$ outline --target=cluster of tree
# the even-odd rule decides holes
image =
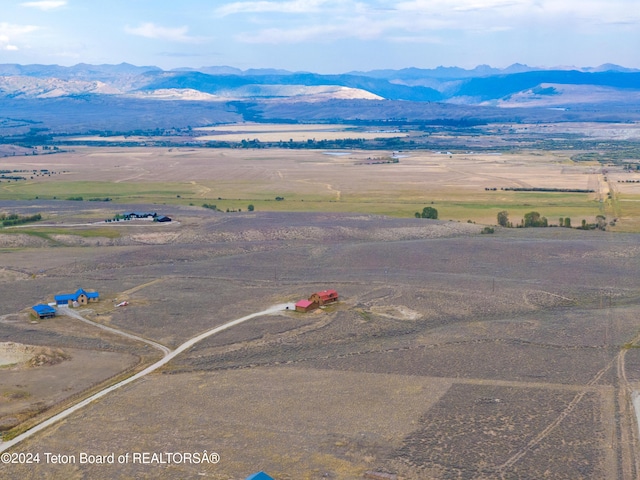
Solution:
[[[12,214],[0,214],[0,221],[2,222],[2,226],[11,226],[33,222],[41,220],[41,214],[36,214],[29,216],[20,216],[14,213]]]
[[[432,207],[424,207],[422,211],[423,212],[415,212],[415,217],[418,218],[437,219],[438,217],[438,210]]]
[[[585,230],[596,230],[594,229],[605,231],[606,229],[606,217],[602,215],[597,215],[595,223],[587,223],[585,219],[582,220],[581,226],[575,228]],[[615,220],[611,222],[611,225],[615,225]]]
[[[201,206],[204,208],[210,209],[216,211],[220,211],[215,204],[208,204],[206,203]],[[233,209],[227,208],[226,211],[228,213],[236,212],[240,212],[243,210],[241,209]],[[249,204],[247,208],[247,210],[251,212],[255,210],[255,208],[253,204]]]
[[[512,227],[512,225],[510,221],[509,222],[508,212],[506,211],[502,211],[497,214],[497,219],[498,225],[502,226],[503,227]]]
[[[517,227],[522,227],[526,228],[533,227],[548,227],[549,225],[548,221],[546,217],[542,217],[538,212],[534,211],[525,214],[524,217],[518,225],[517,223]],[[500,211],[497,215],[497,222],[499,226],[506,227],[513,227],[512,223],[509,219],[509,215],[507,211]]]
[[[561,218],[563,217],[559,218],[559,224],[558,224],[560,227],[571,228],[571,220],[569,217]]]
[[[10,175],[6,175],[2,174],[4,175],[0,175],[0,181],[5,180],[9,181],[9,183],[12,179],[13,181],[26,180],[26,177],[20,176]]]
[[[629,170],[627,171],[634,170],[640,170],[640,164],[627,164],[624,166],[624,170]]]
[[[542,217],[538,212],[534,211],[525,214],[524,217],[517,227],[527,228],[532,227],[543,227],[556,226],[554,225],[550,225],[546,217]],[[588,223],[583,218],[581,226],[576,229],[589,230],[597,229],[605,231],[606,227],[606,217],[602,215],[597,215],[595,223]],[[497,214],[497,224],[503,227],[513,227],[513,224],[509,220],[508,211],[502,211]],[[571,218],[567,217],[560,217],[557,227],[572,228]],[[615,221],[610,224],[615,225]]]
[[[523,220],[522,225],[524,228],[535,227],[548,227],[548,222],[546,217],[541,217],[538,212],[533,211],[525,214]]]

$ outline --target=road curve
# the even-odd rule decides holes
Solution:
[[[136,374],[111,386],[106,388],[78,403],[53,416],[23,433],[8,441],[0,443],[0,452],[3,452],[19,443],[38,432],[52,425],[107,394],[141,378],[158,369],[166,364],[178,355],[204,339],[215,334],[251,319],[284,310],[291,304],[278,304],[259,312],[254,313],[213,328],[185,342],[158,361]]]
[[[91,321],[85,318],[76,311],[67,307],[59,307],[57,312],[61,312],[64,315],[75,318],[83,322],[112,333],[145,343],[163,352],[164,357],[168,355],[172,352],[168,347],[148,339],[113,328],[106,325]]]

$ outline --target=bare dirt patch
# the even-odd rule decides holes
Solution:
[[[3,342],[0,346],[3,351],[2,360],[6,363],[0,371],[0,429],[6,430],[60,402],[122,371],[138,362],[135,356],[109,352],[104,352],[67,348],[63,349]]]
[[[0,367],[17,365],[23,367],[35,367],[55,365],[71,358],[61,349],[53,349],[46,347],[39,347],[8,342],[2,342],[0,345]]]
[[[77,442],[90,450],[101,450],[107,443],[121,451],[164,451],[168,448],[193,451],[214,450],[222,455],[219,465],[205,465],[169,470],[157,465],[99,466],[73,466],[79,474],[93,478],[108,478],[115,474],[146,478],[171,478],[176,475],[194,475],[201,472],[214,478],[234,479],[261,469],[278,478],[290,480],[320,478],[351,479],[360,478],[378,459],[400,447],[403,438],[413,430],[422,411],[435,403],[449,388],[449,382],[436,379],[416,380],[410,377],[386,375],[355,375],[348,373],[302,370],[283,367],[213,374],[157,375],[127,390],[123,396],[111,396],[98,408],[90,407],[77,418],[56,429],[56,435],[48,438],[50,448],[61,450],[69,449],[64,439],[73,431]],[[15,469],[27,479],[46,472],[61,475],[70,471],[64,467],[38,466],[33,470]],[[128,435],[123,436],[111,428],[98,433],[87,426],[107,419],[122,427],[127,426]],[[201,414],[196,417],[184,417],[183,406],[187,391],[190,405]]]

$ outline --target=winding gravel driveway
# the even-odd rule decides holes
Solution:
[[[199,335],[188,340],[172,351],[158,343],[103,325],[85,319],[75,312],[71,316],[96,326],[105,330],[147,343],[164,352],[165,356],[160,360],[134,375],[106,388],[46,420],[27,431],[6,442],[0,442],[0,452],[3,452],[42,430],[67,417],[73,413],[105,395],[145,376],[163,366],[178,355],[204,339],[215,334],[254,318],[275,313],[286,309],[291,304],[278,304],[259,312],[254,313],[213,328]]]

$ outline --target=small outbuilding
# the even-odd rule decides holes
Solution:
[[[32,309],[36,316],[40,319],[52,318],[56,316],[56,309],[49,305],[43,304],[39,304],[32,307]]]
[[[295,305],[295,309],[296,311],[305,313],[312,310],[316,309],[319,305],[309,300],[299,300]]]
[[[75,293],[57,295],[54,297],[56,305],[65,305],[72,306],[75,304],[81,305],[85,305],[90,302],[97,302],[99,299],[99,292],[88,292],[82,289],[78,289]]]

